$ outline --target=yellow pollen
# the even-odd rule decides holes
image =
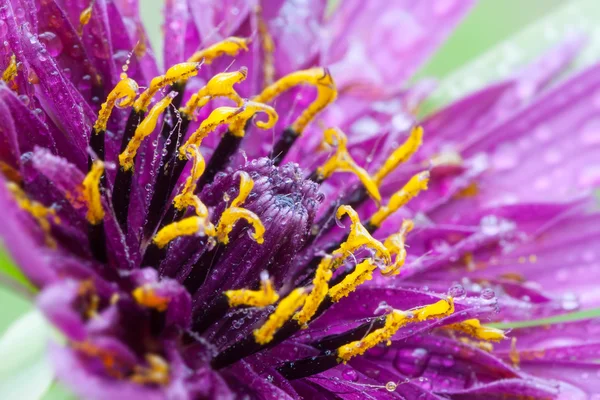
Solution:
[[[448,325],[443,328],[458,331],[465,333],[477,339],[489,341],[499,341],[506,338],[505,337],[504,331],[494,328],[482,326],[478,319],[470,319],[457,323]]]
[[[412,129],[408,139],[401,146],[397,148],[373,177],[373,179],[376,183],[379,186],[384,178],[399,165],[407,161],[418,149],[422,145],[423,130],[421,126],[417,126]]]
[[[95,0],[93,0],[88,7],[83,10],[80,15],[79,18],[80,25],[78,29],[78,35],[82,37],[84,26],[85,26],[89,23],[92,16],[93,7],[95,2]]]
[[[100,189],[100,180],[104,172],[104,162],[95,159],[90,170],[83,181],[83,197],[88,207],[88,211],[86,217],[89,223],[93,225],[97,225],[103,221],[105,213],[102,205]]]
[[[371,259],[367,259],[356,266],[353,272],[349,274],[338,284],[329,289],[329,295],[333,302],[337,302],[351,293],[359,286],[366,281],[372,279],[372,274],[376,267],[376,266]]]
[[[60,219],[56,215],[55,210],[45,207],[41,203],[29,199],[23,190],[16,184],[12,182],[7,183],[7,187],[14,197],[20,207],[34,218],[44,233],[46,245],[51,248],[56,248],[57,244],[53,237],[51,235],[51,227],[50,220],[56,224],[60,223]]]
[[[246,124],[255,114],[261,112],[265,113],[268,117],[268,121],[257,121],[256,126],[261,129],[265,130],[274,127],[278,119],[278,115],[275,110],[271,107],[262,103],[260,103],[249,101],[244,104],[241,108],[241,110],[235,117],[229,126],[229,130],[235,137],[244,137]]]
[[[257,344],[264,345],[272,341],[275,334],[304,302],[307,296],[307,288],[298,288],[295,289],[279,303],[274,312],[269,317],[267,321],[259,328],[255,329],[253,333]]]
[[[245,66],[238,71],[219,73],[209,80],[207,84],[191,97],[184,107],[179,110],[190,119],[194,119],[194,113],[199,109],[203,107],[212,99],[220,97],[227,98],[235,102],[236,106],[241,107],[244,101],[238,94],[233,87],[233,85],[241,82],[246,79],[248,70]]]
[[[319,306],[325,298],[329,289],[329,281],[331,278],[333,273],[331,269],[332,267],[332,256],[325,256],[321,261],[317,268],[313,282],[313,287],[304,304],[301,310],[294,315],[294,319],[298,320],[298,324],[304,327],[313,317],[317,311]]]
[[[180,194],[176,195],[173,201],[175,207],[179,210],[184,210],[188,207],[195,207],[199,199],[194,194],[197,182],[205,171],[205,161],[198,147],[190,145],[186,148],[188,155],[188,159],[193,159],[193,164],[190,175],[188,177]]]
[[[184,159],[186,157],[185,148],[190,145],[200,146],[203,140],[210,133],[217,129],[220,125],[225,124],[230,122],[242,111],[242,107],[237,108],[231,107],[220,107],[213,110],[209,116],[204,120],[202,122],[198,128],[188,139],[186,143],[179,148],[179,155],[180,159]]]
[[[491,342],[481,341],[475,341],[465,337],[462,337],[458,339],[459,341],[466,344],[480,349],[481,350],[488,352],[492,352],[494,348],[494,347]]]
[[[154,236],[153,241],[156,246],[162,249],[170,242],[179,237],[197,235],[204,236],[202,235],[214,236],[214,226],[209,222],[207,217],[208,211],[204,205],[198,200],[200,207],[196,207],[197,214],[200,212],[206,212],[206,216],[191,216],[165,226]]]
[[[236,290],[229,290],[224,293],[227,296],[230,307],[244,306],[257,307],[265,307],[275,303],[279,299],[279,295],[274,289],[273,285],[270,279],[266,278],[261,280],[261,286],[259,290],[240,289]]]
[[[419,322],[431,318],[442,318],[454,312],[454,304],[451,297],[447,300],[441,300],[433,304],[421,307],[411,312],[406,312],[398,310],[393,310],[387,315],[384,327],[367,334],[364,338],[339,347],[337,350],[338,358],[345,363],[355,356],[364,354],[368,350],[382,342],[387,342],[387,346],[391,344],[390,338],[401,328],[410,322]]]
[[[406,235],[414,228],[414,223],[410,220],[404,220],[401,228],[399,232],[390,236],[385,240],[384,245],[391,254],[395,254],[396,256],[394,263],[381,270],[382,275],[386,276],[399,274],[400,268],[404,265],[407,254],[405,246]]]
[[[520,355],[518,350],[517,349],[516,345],[517,339],[516,337],[512,337],[511,341],[511,345],[509,355],[512,365],[516,368],[518,368],[520,364]]]
[[[382,200],[376,183],[368,173],[353,160],[347,149],[347,137],[342,131],[336,128],[329,128],[324,133],[324,143],[336,149],[335,154],[326,161],[325,164],[317,169],[318,177],[323,180],[329,178],[334,172],[351,172],[357,176],[371,197],[378,203]]]
[[[273,83],[275,74],[274,62],[274,58],[273,54],[275,50],[275,46],[274,41],[270,33],[266,22],[263,17],[261,7],[257,6],[255,10],[258,24],[258,32],[263,52],[263,77],[265,86],[271,85]]]
[[[394,194],[390,199],[387,206],[383,206],[371,217],[370,222],[373,225],[379,227],[386,219],[400,208],[406,204],[423,190],[427,190],[427,185],[429,181],[429,171],[424,171],[413,176],[405,186],[399,191]]]
[[[249,39],[237,37],[229,37],[205,49],[196,52],[189,58],[188,62],[203,62],[209,66],[215,59],[225,55],[235,57],[241,51],[248,51],[248,47]]]
[[[233,200],[231,204],[222,214],[216,229],[216,236],[219,242],[225,244],[229,244],[229,233],[232,231],[235,224],[239,219],[244,219],[254,227],[253,239],[259,244],[264,242],[264,235],[265,229],[259,217],[251,211],[238,206],[244,203],[249,194],[253,188],[254,182],[247,172],[240,172],[240,188],[238,196]]]
[[[361,247],[366,247],[374,250],[377,256],[383,259],[386,264],[391,263],[391,257],[388,250],[386,248],[382,243],[372,237],[371,235],[360,222],[358,214],[349,205],[342,205],[337,209],[336,217],[339,221],[344,215],[348,215],[351,221],[351,228],[347,240],[343,243],[332,254],[333,256],[340,255],[345,258],[352,254]],[[338,263],[337,266],[342,265]]]
[[[132,138],[127,145],[126,149],[119,155],[119,161],[122,168],[126,171],[133,169],[136,154],[144,138],[145,138],[153,132],[156,127],[159,117],[171,103],[177,92],[171,92],[160,101],[155,104],[147,115],[138,126]]]
[[[16,58],[15,54],[12,54],[9,63],[7,67],[4,71],[2,75],[2,80],[7,83],[9,83],[14,79],[16,78],[17,74],[17,65]]]
[[[148,89],[141,93],[137,100],[133,104],[134,109],[138,112],[145,112],[148,108],[153,97],[159,90],[178,81],[183,83],[197,74],[201,64],[192,62],[187,63],[183,63],[177,64],[168,69],[164,76],[163,75],[153,78]]]
[[[271,85],[264,89],[262,93],[254,98],[253,101],[263,103],[269,102],[284,92],[298,85],[311,85],[316,87],[317,91],[316,99],[302,113],[294,122],[291,127],[293,131],[299,135],[303,132],[308,123],[314,119],[318,113],[335,100],[337,96],[337,89],[328,69],[319,67],[298,71],[290,74],[280,79]]]
[[[19,184],[22,182],[22,178],[20,172],[16,169],[7,163],[3,161],[0,160],[0,172],[8,181],[13,182]]]
[[[150,284],[146,284],[133,290],[132,294],[135,299],[137,303],[145,307],[155,309],[160,312],[165,311],[168,307],[170,300],[169,298],[158,296],[155,292],[153,288]]]
[[[102,105],[97,119],[94,125],[94,131],[98,133],[105,130],[112,111],[115,105],[121,108],[130,106],[134,103],[138,90],[138,86],[136,82],[124,75],[120,81],[109,94],[106,101]]]
[[[146,354],[146,361],[149,366],[136,366],[134,369],[134,373],[129,377],[130,381],[141,385],[148,384],[167,385],[169,382],[169,365],[165,359],[158,355],[154,354]]]

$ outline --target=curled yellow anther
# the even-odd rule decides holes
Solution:
[[[294,315],[294,319],[297,319],[299,325],[304,326],[311,320],[317,311],[319,306],[325,298],[329,289],[329,281],[332,276],[332,257],[328,255],[323,258],[317,268],[313,282],[313,287],[304,304],[301,310]]]
[[[379,187],[382,180],[400,164],[406,162],[418,149],[422,145],[423,130],[421,126],[417,126],[412,129],[408,139],[399,147],[397,148],[373,177],[373,179]]]
[[[155,104],[147,115],[138,126],[132,138],[123,152],[119,156],[119,161],[122,168],[126,171],[131,170],[134,166],[135,157],[138,149],[144,139],[153,132],[156,127],[158,119],[170,104],[177,93],[173,91],[171,92],[160,101]]]
[[[112,111],[115,105],[119,107],[128,107],[132,105],[137,95],[138,89],[137,83],[132,79],[125,75],[110,93],[107,97],[106,102],[103,103],[99,112],[98,117],[94,125],[94,130],[96,133],[106,130],[106,126]]]
[[[86,217],[89,223],[93,225],[97,225],[103,221],[105,213],[102,205],[100,189],[100,180],[104,172],[104,163],[99,160],[95,160],[92,165],[90,170],[83,181],[83,189],[82,191],[83,197],[88,207],[88,209]]]
[[[188,139],[186,143],[179,148],[179,155],[180,159],[184,159],[186,157],[185,148],[190,145],[200,146],[204,138],[206,138],[208,134],[218,128],[220,125],[229,123],[242,111],[242,107],[237,108],[231,107],[220,107],[213,110],[209,116],[204,120],[202,122],[198,128]]]
[[[216,229],[216,236],[218,241],[224,244],[229,244],[229,234],[232,230],[236,222],[240,219],[244,219],[253,226],[254,230],[253,237],[257,243],[262,244],[264,241],[264,235],[265,229],[259,217],[251,211],[240,207],[245,201],[254,186],[254,182],[247,172],[239,172],[240,178],[240,187],[238,195],[229,206],[222,214]]]
[[[177,64],[168,69],[165,74],[154,78],[151,80],[150,85],[145,91],[141,93],[137,100],[134,102],[133,107],[137,112],[145,112],[148,108],[152,99],[157,92],[164,87],[179,81],[185,81],[191,77],[197,75],[200,64],[193,62],[189,62],[187,63],[183,63]]]
[[[372,237],[365,227],[361,223],[358,215],[354,209],[347,205],[343,205],[338,208],[335,218],[340,219],[347,214],[351,221],[350,231],[346,241],[340,245],[340,247],[333,252],[332,255],[341,255],[344,259],[360,248],[365,247],[369,248],[375,251],[376,256],[382,258],[387,265],[391,262],[391,257],[388,251],[382,243]]]
[[[93,7],[96,0],[92,0],[89,6],[83,10],[80,14],[79,18],[80,26],[79,24],[78,33],[80,37],[83,33],[84,26],[88,24],[92,16]]]
[[[196,207],[198,199],[194,194],[197,182],[204,172],[205,168],[205,161],[198,147],[194,145],[190,145],[185,148],[187,152],[188,159],[192,159],[193,163],[190,174],[187,179],[181,192],[173,199],[173,203],[176,208],[180,210],[184,210],[188,207]]]
[[[240,289],[236,290],[229,290],[224,293],[227,296],[230,307],[244,306],[257,307],[265,307],[275,303],[279,299],[279,295],[275,290],[271,281],[267,276],[263,279],[261,279],[261,286],[259,290]]]
[[[397,275],[405,262],[407,254],[405,246],[406,235],[414,228],[414,223],[410,220],[404,220],[401,228],[399,232],[389,236],[385,241],[384,245],[391,254],[395,254],[396,256],[394,263],[381,270],[381,274],[385,276],[393,275]]]
[[[418,322],[433,318],[442,318],[454,313],[454,304],[451,297],[447,300],[441,300],[433,304],[418,308],[412,311],[407,311],[393,310],[386,316],[385,325],[381,328],[374,331],[366,335],[363,339],[352,342],[342,346],[337,349],[338,358],[345,363],[357,355],[361,355],[378,344],[384,342],[390,345],[391,343],[390,339],[398,330],[410,322]]]
[[[241,137],[245,136],[245,128],[248,121],[256,114],[260,112],[267,114],[269,120],[265,121],[257,121],[256,124],[257,127],[264,130],[272,128],[276,123],[278,119],[278,115],[275,110],[271,107],[262,103],[260,103],[249,101],[244,104],[241,108],[241,110],[235,117],[229,126],[229,130],[234,136]]]
[[[166,310],[170,301],[169,298],[160,296],[156,294],[154,289],[151,284],[146,284],[133,290],[132,294],[137,303],[145,307],[150,308],[156,309],[158,311],[162,312]]]
[[[423,190],[427,190],[427,185],[429,181],[429,171],[424,171],[413,176],[405,186],[399,191],[394,194],[390,199],[387,206],[382,206],[370,219],[370,223],[378,228],[386,219],[400,208],[406,204]]]
[[[322,180],[329,178],[334,172],[353,172],[359,179],[370,196],[378,203],[382,200],[377,185],[371,176],[353,160],[346,147],[347,141],[346,135],[340,130],[336,128],[329,128],[324,133],[324,143],[336,149],[335,154],[326,161],[325,164],[317,169],[318,177]]]
[[[478,319],[470,319],[457,323],[448,325],[443,328],[449,329],[463,332],[473,337],[481,340],[494,341],[499,341],[506,338],[503,330],[490,327],[482,326]]]
[[[241,50],[248,51],[248,47],[249,39],[237,37],[228,37],[222,41],[214,44],[207,48],[196,52],[188,60],[188,62],[200,62],[202,61],[209,66],[216,58],[226,55],[235,57]]]
[[[17,65],[16,58],[15,54],[12,54],[8,65],[6,69],[3,71],[2,76],[2,80],[7,83],[11,82],[12,80],[16,78],[17,74]]]
[[[204,205],[198,200],[200,207],[196,207],[196,212],[206,212],[206,216],[199,216],[199,215],[187,217],[165,226],[154,236],[153,241],[158,248],[163,248],[174,239],[182,236],[203,235],[214,236],[214,227],[207,218],[208,211]]]
[[[219,73],[209,80],[207,84],[191,97],[184,107],[179,110],[190,119],[193,119],[195,111],[203,107],[212,99],[219,97],[227,98],[235,102],[238,107],[242,106],[243,100],[232,86],[246,79],[248,71],[246,67],[242,67],[239,71]]]
[[[295,86],[302,85],[314,85],[317,89],[317,98],[302,113],[291,126],[292,130],[299,135],[311,120],[337,97],[337,90],[334,82],[329,72],[326,68],[319,67],[295,72],[285,76],[263,90],[263,92],[254,98],[253,101],[263,103],[269,102],[279,95]]]
[[[372,279],[372,273],[377,267],[371,259],[367,259],[356,266],[353,272],[347,275],[341,282],[329,289],[329,295],[333,302],[337,302],[351,293],[359,286],[366,281]]]
[[[298,288],[294,290],[280,302],[273,313],[269,317],[267,321],[259,328],[255,329],[253,333],[256,342],[262,345],[266,344],[273,340],[274,335],[304,302],[307,296],[308,289],[304,288]]]
[[[42,230],[44,232],[46,245],[51,248],[56,248],[56,242],[51,235],[51,227],[50,220],[56,224],[60,223],[60,220],[56,214],[55,210],[44,206],[39,202],[31,200],[21,188],[16,184],[12,182],[7,183],[7,187],[14,197],[20,207],[31,215],[35,219]]]
[[[258,25],[258,33],[263,53],[263,76],[265,87],[273,83],[275,74],[274,62],[274,58],[273,54],[275,50],[275,46],[274,41],[270,33],[266,22],[263,17],[261,7],[257,6],[255,9]]]
[[[169,365],[167,361],[159,355],[153,354],[146,354],[145,358],[148,366],[135,366],[133,374],[129,378],[130,381],[141,385],[151,384],[149,385],[161,385],[163,386],[168,384],[170,379],[169,376]]]

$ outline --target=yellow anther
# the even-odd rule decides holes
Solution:
[[[202,235],[215,236],[214,226],[208,221],[207,216],[197,216],[188,217],[165,226],[154,236],[153,241],[156,246],[162,249],[170,242],[179,237],[197,235],[204,236]],[[195,208],[197,213],[206,211],[208,215],[208,211],[203,203],[199,202],[200,207]]]
[[[80,14],[79,19],[80,25],[78,29],[78,33],[80,37],[83,33],[84,26],[88,24],[92,16],[93,7],[96,0],[92,0],[89,6],[83,10]]]
[[[146,354],[146,361],[149,366],[136,366],[134,369],[134,373],[128,378],[133,382],[142,385],[150,384],[159,385],[167,385],[169,382],[169,365],[167,361],[159,355],[153,354]]]
[[[12,80],[16,78],[17,74],[17,65],[15,53],[11,55],[9,63],[7,67],[4,71],[2,75],[2,80],[7,83],[11,82]]]
[[[239,71],[231,72],[219,73],[209,80],[207,84],[191,97],[184,107],[179,110],[190,119],[194,119],[194,115],[195,111],[203,107],[212,99],[220,97],[227,98],[235,102],[236,106],[240,107],[243,103],[243,99],[238,94],[232,86],[246,79],[248,71],[246,67],[242,67]]]
[[[184,82],[197,74],[201,64],[192,62],[184,63],[177,64],[168,69],[165,74],[152,79],[148,88],[143,92],[140,95],[133,105],[134,109],[138,112],[145,112],[148,108],[152,99],[157,92],[161,89],[176,82]]]
[[[103,103],[99,112],[98,118],[94,125],[94,131],[97,133],[105,130],[112,111],[115,105],[118,107],[122,108],[131,106],[134,102],[138,92],[138,86],[136,82],[125,75],[110,93],[107,97],[106,102]]]
[[[56,224],[60,223],[60,219],[56,215],[55,210],[45,207],[41,203],[29,199],[24,191],[16,184],[12,182],[7,183],[7,187],[14,197],[20,207],[31,215],[35,219],[45,235],[45,241],[47,246],[51,248],[56,248],[57,244],[53,237],[51,235],[51,227],[50,220]]]
[[[16,169],[7,163],[3,161],[0,160],[0,172],[8,181],[20,184],[22,182],[22,178],[20,172]]]
[[[405,262],[407,254],[405,246],[406,235],[414,228],[414,223],[410,220],[404,220],[401,228],[399,232],[389,236],[385,241],[384,245],[391,254],[395,254],[396,256],[394,263],[381,270],[381,274],[385,276],[393,275],[397,275]]]
[[[266,22],[263,17],[261,7],[257,6],[255,10],[258,24],[258,32],[263,52],[263,76],[265,87],[273,83],[275,74],[274,62],[274,58],[273,54],[275,50],[275,45],[272,37],[268,29]]]
[[[99,160],[95,160],[92,165],[90,170],[83,181],[82,187],[83,197],[88,207],[88,211],[86,217],[89,223],[93,225],[97,225],[103,221],[105,213],[102,204],[100,188],[100,180],[104,172],[104,163]]]
[[[205,119],[202,122],[196,131],[192,134],[184,145],[179,148],[179,155],[180,159],[184,159],[186,157],[185,148],[190,145],[200,146],[204,138],[206,138],[209,133],[217,129],[220,125],[229,123],[242,111],[242,107],[237,108],[231,107],[220,107],[213,110],[209,116]]]
[[[321,261],[317,268],[313,282],[313,287],[304,304],[301,310],[293,316],[297,320],[299,325],[304,326],[311,320],[317,311],[319,306],[325,298],[329,289],[329,281],[331,278],[333,273],[331,269],[332,267],[332,256],[325,256]]]
[[[189,58],[188,62],[203,62],[209,66],[215,59],[225,55],[235,57],[241,50],[248,51],[248,47],[249,39],[237,37],[229,37],[220,42],[216,43],[205,49],[196,52]]]
[[[356,266],[353,272],[347,275],[341,282],[329,289],[329,295],[334,302],[337,302],[351,293],[359,286],[366,281],[372,279],[372,273],[377,267],[371,259],[367,259]]]
[[[274,312],[270,315],[268,319],[261,327],[254,330],[253,334],[257,343],[263,345],[267,344],[272,341],[275,334],[283,325],[295,312],[304,302],[308,294],[306,288],[298,288],[294,290],[279,303]]]
[[[257,127],[264,130],[272,128],[276,123],[278,119],[278,115],[275,110],[271,107],[262,103],[260,103],[249,101],[244,104],[241,108],[241,110],[235,117],[229,126],[229,131],[235,136],[240,137],[244,137],[246,124],[254,115],[260,112],[267,114],[269,120],[265,121],[257,121],[256,124]]]
[[[360,340],[349,343],[338,348],[337,353],[340,360],[346,362],[358,355],[362,355],[368,350],[380,343],[385,342],[389,345],[391,344],[390,338],[401,328],[410,322],[420,322],[432,318],[442,318],[454,313],[454,304],[451,297],[447,300],[441,300],[433,304],[425,306],[409,312],[394,310],[386,316],[385,326],[370,333]]]
[[[418,150],[422,143],[423,131],[422,127],[417,126],[412,129],[409,137],[401,146],[397,148],[373,177],[373,179],[379,187],[382,180],[400,164],[405,162]]]
[[[491,341],[499,341],[506,338],[503,330],[490,327],[482,326],[478,319],[470,319],[457,323],[448,325],[443,328],[447,329],[463,332],[477,339]]]
[[[176,92],[170,92],[168,95],[154,105],[148,114],[137,127],[134,135],[127,145],[126,149],[119,155],[119,161],[122,168],[126,171],[133,169],[136,154],[144,138],[145,138],[153,132],[156,127],[158,120],[161,115],[171,103],[173,99],[177,94]]]
[[[257,307],[265,307],[278,301],[279,297],[278,293],[274,289],[273,285],[270,279],[266,278],[261,280],[261,286],[259,290],[240,289],[236,290],[229,290],[224,293],[227,296],[230,307],[244,306]]]
[[[423,190],[427,190],[427,185],[429,181],[429,171],[424,171],[413,176],[405,186],[399,191],[394,194],[390,199],[387,206],[382,206],[370,219],[370,223],[378,228],[386,219],[400,208],[406,204]]]
[[[336,99],[337,95],[337,90],[334,82],[329,72],[326,68],[319,67],[295,72],[285,76],[263,90],[261,94],[255,97],[252,101],[263,103],[269,102],[284,92],[298,85],[314,85],[317,89],[317,97],[301,115],[296,120],[291,127],[298,135],[301,134],[309,122],[328,105]]]
[[[161,312],[165,311],[168,307],[170,300],[169,298],[160,296],[156,294],[154,288],[150,284],[146,284],[133,290],[132,294],[137,303],[145,307],[155,309]]]
[[[238,196],[233,200],[231,204],[222,214],[216,229],[216,236],[218,241],[224,244],[229,244],[229,234],[232,230],[236,222],[240,219],[244,219],[253,226],[254,230],[253,237],[256,242],[260,244],[264,243],[264,237],[265,229],[259,217],[251,211],[238,206],[244,203],[249,194],[253,188],[254,182],[251,178],[248,173],[242,171],[240,174],[240,188]]]
[[[376,256],[382,258],[387,265],[391,262],[391,257],[388,251],[382,243],[372,237],[365,227],[360,222],[359,216],[353,208],[347,205],[342,205],[337,209],[336,217],[339,221],[344,215],[348,215],[351,221],[351,225],[349,234],[347,240],[343,243],[332,254],[333,256],[340,255],[345,258],[352,254],[360,248],[365,247],[369,248],[375,251]],[[342,264],[337,263],[338,266]]]
[[[317,169],[318,179],[323,180],[329,178],[334,172],[351,172],[357,176],[370,196],[378,203],[382,200],[376,183],[368,173],[353,160],[347,149],[347,139],[345,134],[340,130],[336,128],[329,128],[324,133],[324,143],[336,149],[335,154],[326,161],[325,164]]]
[[[199,200],[194,194],[197,182],[205,171],[205,161],[198,147],[190,145],[186,147],[188,159],[192,159],[193,163],[190,174],[187,179],[181,192],[174,198],[173,203],[176,208],[180,210],[184,210],[188,207],[196,207]]]

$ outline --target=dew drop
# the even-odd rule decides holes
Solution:
[[[395,383],[396,382],[390,381],[386,383],[385,387],[388,392],[394,392],[396,389],[397,388],[397,384]]]
[[[58,36],[52,32],[48,31],[39,35],[40,40],[45,46],[48,52],[51,56],[55,57],[61,54],[63,50],[63,46],[62,42]]]
[[[481,291],[480,296],[483,299],[487,300],[491,300],[495,298],[495,292],[490,288],[486,288]]]
[[[357,372],[353,369],[346,369],[342,374],[343,378],[349,381],[350,381],[354,382],[358,380],[358,376]]]
[[[466,295],[466,291],[462,285],[457,283],[457,284],[452,285],[448,290],[448,295],[458,300],[464,299]]]

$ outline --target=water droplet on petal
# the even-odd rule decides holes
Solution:
[[[347,369],[342,373],[342,377],[347,380],[350,381],[354,382],[358,380],[358,376],[357,372],[353,369]]]
[[[495,298],[495,292],[490,288],[486,288],[481,291],[480,296],[483,299],[487,300],[491,300]]]
[[[464,299],[466,295],[466,291],[462,285],[458,284],[455,284],[450,287],[448,291],[448,295],[458,300],[463,299]]]
[[[52,32],[48,31],[39,35],[40,42],[44,44],[48,52],[51,56],[55,57],[61,54],[63,50],[63,46],[62,42],[58,36]]]

